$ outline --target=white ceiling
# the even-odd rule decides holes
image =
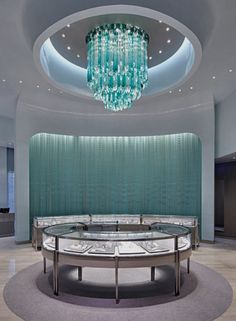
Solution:
[[[50,85],[41,75],[34,64],[32,49],[36,38],[47,28],[54,23],[70,14],[96,6],[110,5],[112,1],[106,0],[94,1],[62,0],[0,0],[0,116],[14,118],[17,99],[18,96],[27,93],[38,95],[50,96],[51,100],[54,95],[63,97],[65,101],[71,102],[81,99],[67,94],[61,93]],[[203,57],[199,68],[191,78],[186,81],[183,85],[172,92],[156,97],[149,97],[145,98],[148,103],[152,100],[166,103],[170,100],[194,93],[209,90],[213,95],[216,103],[221,102],[236,90],[236,44],[235,38],[236,22],[236,0],[230,0],[142,0],[126,0],[124,4],[129,4],[146,7],[165,13],[180,21],[193,31],[199,39],[203,48]],[[117,0],[113,0],[111,4],[122,4]],[[146,101],[142,99],[137,104],[142,104]],[[135,108],[131,111],[135,113]]]
[[[163,62],[173,55],[180,47],[184,40],[184,36],[179,32],[177,30],[162,22],[136,15],[126,14],[114,14],[104,15],[104,11],[102,15],[81,20],[64,27],[57,32],[51,37],[51,41],[54,47],[61,55],[74,64],[86,68],[87,64],[87,46],[85,40],[87,35],[94,27],[110,23],[120,22],[140,26],[149,36],[148,56],[152,58],[148,60],[148,64],[149,68]],[[171,42],[169,45],[166,41],[171,38]],[[71,48],[69,51],[67,48],[68,44]],[[158,54],[160,49],[162,54]],[[76,56],[79,52],[79,58]]]

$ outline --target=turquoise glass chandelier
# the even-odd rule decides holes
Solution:
[[[94,95],[95,99],[103,101],[105,109],[117,111],[132,107],[132,102],[140,98],[143,90],[147,86],[148,80],[147,51],[149,38],[145,31],[138,27],[127,24],[116,23],[114,24],[108,24],[100,26],[90,31],[86,37],[86,41],[88,48],[88,55],[87,82]]]

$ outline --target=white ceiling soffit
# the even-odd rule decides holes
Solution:
[[[86,82],[86,69],[74,64],[61,55],[54,47],[50,38],[61,29],[76,22],[94,17],[101,16],[106,24],[106,18],[111,14],[123,14],[126,18],[131,20],[135,13],[142,27],[142,19],[145,17],[146,28],[152,29],[153,22],[161,21],[173,29],[177,30],[179,34],[183,35],[183,40],[182,44],[171,57],[161,63],[149,68],[149,81],[148,86],[144,91],[143,96],[148,96],[163,93],[180,85],[193,75],[200,63],[202,54],[201,45],[198,39],[191,30],[178,21],[162,13],[149,9],[141,7],[126,5],[117,5],[113,6],[97,7],[79,12],[71,15],[57,22],[44,31],[37,39],[33,48],[35,62],[40,72],[51,82],[53,86],[57,88],[79,96],[84,95],[93,98]],[[82,39],[87,35],[88,30],[79,30],[84,36]],[[81,45],[86,47],[86,44],[82,42]],[[147,18],[150,20],[146,23]],[[150,40],[150,47],[152,45]],[[152,47],[150,50],[154,51]]]
[[[35,65],[32,52],[33,46],[37,38],[52,25],[69,16],[84,10],[88,10],[97,6],[121,5],[121,0],[92,0],[81,1],[75,0],[9,0],[0,1],[0,39],[1,43],[0,68],[0,114],[14,117],[14,110],[13,106],[16,98],[10,99],[11,94],[14,98],[28,93],[31,97],[43,97],[46,105],[48,99],[48,108],[53,108],[49,102],[63,97],[63,101],[65,110],[70,101],[77,105],[78,111],[82,108],[81,105],[85,104],[92,105],[88,112],[98,112],[105,115],[102,104],[89,98],[80,98],[60,91],[55,87],[50,85],[47,79],[41,76]],[[214,97],[216,103],[221,102],[236,90],[236,44],[234,40],[236,27],[236,0],[230,0],[125,0],[126,5],[145,7],[171,17],[190,29],[200,41],[203,53],[201,62],[199,67],[193,75],[180,86],[157,97],[153,96],[141,98],[136,104],[132,111],[133,114],[141,112],[145,103],[145,113],[157,112],[162,104],[168,107],[169,102],[184,98],[195,93],[201,94],[204,90],[209,91]]]

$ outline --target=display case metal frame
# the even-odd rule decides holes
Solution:
[[[47,259],[53,262],[53,291],[55,295],[59,295],[59,265],[65,264],[78,267],[78,281],[82,280],[82,267],[109,268],[114,268],[115,274],[115,299],[117,304],[119,301],[119,268],[128,268],[151,267],[151,280],[155,281],[155,267],[163,265],[168,265],[173,264],[175,267],[175,295],[180,295],[180,262],[187,259],[187,272],[190,273],[190,258],[192,251],[191,240],[189,237],[189,243],[182,249],[179,248],[179,238],[182,237],[189,236],[191,232],[188,228],[185,228],[176,235],[165,234],[165,231],[162,237],[154,237],[156,236],[145,238],[148,232],[144,232],[144,237],[140,237],[140,232],[138,237],[128,238],[130,237],[119,238],[119,241],[123,241],[128,242],[132,241],[136,242],[140,241],[165,240],[173,240],[174,248],[170,252],[156,253],[150,253],[131,255],[119,255],[116,250],[113,255],[100,255],[65,252],[59,248],[59,242],[64,239],[74,240],[76,238],[65,235],[67,233],[60,233],[60,231],[54,234],[52,233],[46,228],[43,233],[47,236],[54,237],[55,241],[54,249],[50,249],[43,244],[42,250],[44,271],[46,274],[46,259]],[[83,233],[81,238],[80,236],[77,240],[97,241],[97,237],[85,238],[83,240]],[[85,224],[78,223],[80,229],[87,230],[88,226]],[[98,239],[101,241],[117,241],[117,239],[103,238],[103,237]],[[180,226],[176,225],[175,226],[180,229]],[[170,226],[174,224],[166,224]],[[115,231],[119,233],[119,229]],[[150,224],[150,230],[152,228]]]

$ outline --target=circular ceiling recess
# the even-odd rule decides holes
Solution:
[[[143,96],[146,96],[163,93],[180,85],[188,79],[193,74],[200,64],[202,53],[201,45],[198,39],[193,32],[184,25],[171,17],[154,10],[136,6],[124,5],[114,5],[93,8],[88,10],[80,11],[58,21],[47,29],[37,38],[33,48],[35,62],[39,70],[49,81],[54,86],[60,90],[76,95],[81,96],[93,97],[92,93],[87,85],[86,68],[87,70],[87,48],[85,39],[87,34],[94,28],[105,24],[116,23],[130,24],[141,28],[149,35],[148,58],[148,76],[149,80],[147,88],[143,91]]]

